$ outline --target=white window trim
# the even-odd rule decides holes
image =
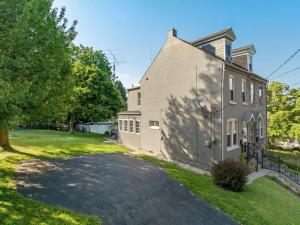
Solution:
[[[229,94],[230,92],[229,99],[229,103],[232,104],[237,104],[236,99],[236,85],[235,80],[233,75],[229,75],[229,80],[228,78],[229,84],[228,83]],[[233,90],[233,96],[234,100],[231,100],[231,93],[230,91]],[[230,79],[233,82],[231,83],[230,84]]]
[[[128,126],[129,130],[128,128],[128,132],[133,133],[135,132],[135,124],[133,119],[129,119]],[[130,131],[130,124],[131,120],[132,122],[133,126],[132,124],[133,129],[132,130],[134,131]]]
[[[123,120],[119,120],[119,131],[122,132],[123,132],[124,128],[124,125]],[[122,122],[122,127],[121,125]],[[122,128],[122,129],[121,130],[121,128]]]
[[[246,90],[247,84],[245,79],[242,79],[241,86],[242,99],[242,103],[245,105],[249,105],[247,103],[247,94]],[[245,102],[243,99],[243,92],[245,96]]]
[[[232,52],[232,43],[227,41],[226,40],[225,38],[224,41],[224,59],[225,61],[230,62],[231,62],[233,57]],[[230,57],[228,58],[231,58],[227,61],[226,58],[226,45],[229,44],[231,46],[230,51]]]
[[[250,86],[250,103],[253,104],[254,104],[255,92],[255,88],[254,83],[255,82],[251,81]]]
[[[161,128],[158,126],[149,126],[150,129],[154,129],[157,130]],[[149,120],[149,124],[150,122],[151,121],[156,121],[158,120]],[[158,122],[159,122],[160,121],[158,121]]]
[[[124,127],[124,132],[127,133],[129,132],[129,128],[128,130],[129,126],[129,121],[130,120],[126,119],[122,121],[124,121],[124,125],[123,123]],[[127,127],[126,125],[125,127],[125,121],[127,121],[126,124],[127,122]],[[125,128],[126,127],[126,131]]]
[[[227,120],[227,124],[226,135],[228,134],[227,130],[230,122],[232,122],[232,126],[231,129],[232,129],[230,134],[231,136],[231,146],[227,146],[227,144],[226,142],[227,152],[239,149],[240,148],[239,143],[239,137],[238,120],[236,119],[232,118]],[[237,144],[233,145],[233,140],[234,136],[233,129],[233,125],[236,121],[236,128],[235,126],[236,132],[236,139],[237,137],[236,143]]]
[[[137,135],[140,135],[141,129],[140,130],[141,125],[140,120],[135,120],[135,129],[134,130]],[[139,122],[139,133],[136,132],[136,122]]]
[[[262,128],[264,132],[264,129],[265,131],[264,126],[263,120],[261,116],[259,116],[258,122],[259,120],[258,129],[259,138],[262,139],[264,138],[264,135],[262,131],[261,133],[261,128]]]

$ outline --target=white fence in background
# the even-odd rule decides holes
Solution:
[[[77,124],[76,128],[77,130],[86,132],[95,133],[104,134],[106,131],[107,133],[108,131],[109,135],[114,128],[114,124],[111,122],[97,122],[97,123],[79,124]]]

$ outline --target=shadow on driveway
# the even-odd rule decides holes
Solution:
[[[214,225],[219,224],[226,225],[237,224],[226,215],[203,200],[196,197],[174,180],[170,179],[164,170],[157,166],[138,158],[123,154],[105,154],[99,155],[78,157],[67,159],[55,159],[27,161],[21,163],[15,176],[18,191],[24,195],[43,202],[67,208],[79,213],[96,215],[102,218],[105,225],[195,225]]]

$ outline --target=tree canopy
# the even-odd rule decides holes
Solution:
[[[72,65],[72,75],[74,83],[69,115],[70,119],[75,122],[77,121],[86,122],[96,122],[109,120],[116,116],[117,112],[125,105],[119,90],[112,80],[111,77],[112,74],[110,65],[104,53],[98,50],[93,50],[93,48],[81,46],[73,46]]]
[[[287,85],[283,83],[279,82],[271,82],[268,88],[268,132],[269,140],[273,143],[278,140],[284,140],[290,138],[300,140],[300,88],[292,89]]]
[[[76,22],[67,30],[67,20],[65,17],[65,10],[52,9],[52,0],[31,0],[27,1],[19,0],[3,0],[0,4],[0,86],[1,90],[0,95],[0,130],[2,131],[23,121],[30,121],[57,117],[61,112],[61,106],[63,106],[64,96],[67,92],[68,85],[66,85],[70,77],[70,60],[69,56],[70,48],[70,44],[76,35],[75,28]]]

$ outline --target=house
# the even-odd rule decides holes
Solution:
[[[236,37],[231,27],[191,42],[186,41],[179,38],[175,29],[169,31],[167,40],[141,79],[139,86],[128,88],[128,111],[118,113],[118,142],[132,149],[147,151],[165,158],[172,159],[207,168],[211,162],[221,161],[228,158],[239,160],[243,150],[242,146],[248,143],[254,143],[262,148],[266,149],[266,128],[267,124],[266,109],[266,90],[267,80],[253,72],[253,58],[256,52],[254,45],[247,45],[243,47],[231,49]]]

